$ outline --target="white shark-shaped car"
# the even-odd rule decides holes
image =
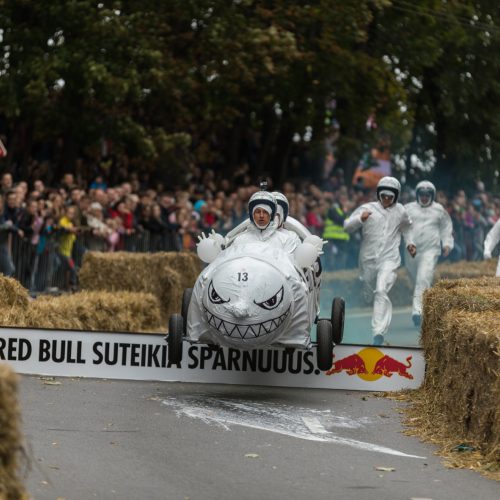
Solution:
[[[331,318],[318,320],[319,304],[320,268],[303,269],[298,266],[292,254],[278,247],[271,246],[264,241],[228,246],[200,274],[193,289],[187,289],[184,294],[181,314],[174,314],[169,320],[169,361],[174,364],[181,362],[183,340],[193,344],[208,344],[215,348],[223,346],[245,350],[275,347],[310,350],[313,345],[310,334],[313,324],[317,322],[318,367],[322,370],[327,370],[331,367],[334,344],[341,342],[343,333],[344,311],[344,299],[334,298]]]

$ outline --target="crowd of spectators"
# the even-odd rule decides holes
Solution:
[[[227,233],[247,217],[246,202],[258,188],[247,167],[244,163],[229,177],[220,178],[213,170],[192,166],[183,182],[174,188],[161,184],[141,181],[137,173],[131,172],[125,181],[109,185],[105,175],[97,175],[87,183],[67,172],[56,185],[47,186],[41,179],[30,182],[14,179],[8,171],[1,176],[0,197],[0,272],[8,276],[15,275],[29,290],[42,291],[53,285],[68,289],[77,285],[77,270],[86,251],[169,251],[194,250],[201,231]],[[358,206],[373,199],[373,192],[349,185],[341,169],[334,169],[329,177],[315,183],[305,180],[274,186],[268,179],[270,190],[281,190],[289,199],[291,215],[307,226],[313,234],[324,236],[326,219],[341,222]],[[500,216],[500,197],[487,192],[481,182],[477,182],[471,195],[462,190],[454,193],[437,192],[437,201],[444,205],[453,220],[455,247],[449,258],[454,260],[482,260],[484,238],[489,229]],[[360,240],[355,234],[347,241],[331,240],[325,249],[324,265],[328,271],[356,267]],[[403,187],[400,202],[405,203],[414,200],[413,185]]]

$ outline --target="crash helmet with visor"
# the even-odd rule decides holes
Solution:
[[[434,185],[429,181],[422,181],[417,184],[416,189],[416,198],[419,205],[423,207],[427,207],[431,205],[435,199],[436,194],[436,190]]]
[[[265,191],[258,191],[252,195],[248,203],[248,208],[250,221],[259,229],[263,230],[267,228],[272,221],[273,221],[276,214],[276,206],[277,208],[276,200],[272,193]],[[269,218],[268,222],[264,225],[260,225],[256,222],[255,217],[255,213],[257,209],[261,209],[265,211],[269,214]]]
[[[378,182],[377,187],[377,198],[380,203],[382,203],[382,196],[392,196],[393,200],[391,206],[397,203],[401,189],[401,186],[399,182],[395,177],[385,176]]]
[[[282,193],[276,191],[272,193],[276,200],[277,206],[277,214],[279,217],[279,225],[281,226],[286,220],[288,216],[289,212],[289,203],[285,195]]]

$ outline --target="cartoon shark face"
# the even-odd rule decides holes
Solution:
[[[226,341],[234,345],[257,346],[270,343],[281,335],[291,315],[292,309],[292,293],[285,277],[281,272],[268,263],[251,257],[242,257],[225,263],[215,269],[207,281],[203,295],[203,306],[208,324],[220,334],[226,337]]]

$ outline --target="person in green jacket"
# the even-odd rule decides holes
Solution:
[[[329,207],[325,215],[323,232],[322,236],[323,240],[328,240],[325,250],[325,266],[327,271],[331,271],[335,270],[344,269],[346,266],[348,254],[348,246],[350,235],[344,229],[343,224],[347,216],[340,204],[335,201]]]

